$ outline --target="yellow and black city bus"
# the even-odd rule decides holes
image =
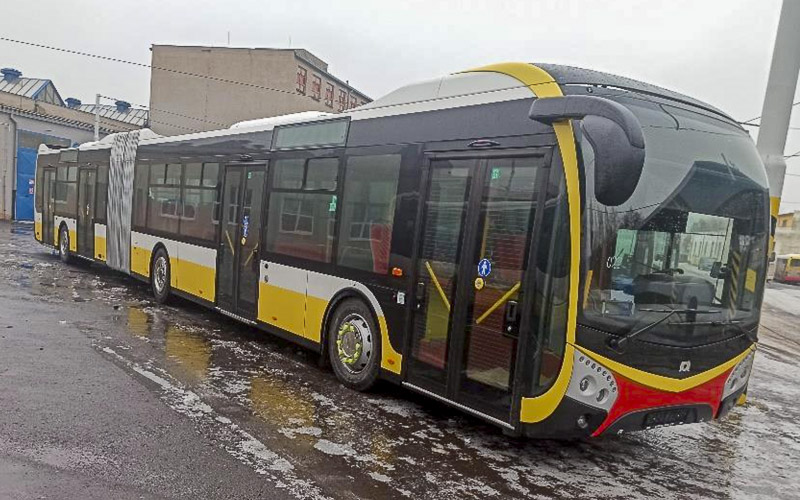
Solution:
[[[775,262],[774,280],[785,283],[800,283],[800,254],[789,254],[785,255],[780,255],[776,257]]]
[[[329,358],[337,377],[348,387],[363,391],[382,378],[477,415],[513,434],[533,436],[597,435],[709,420],[725,415],[746,394],[764,288],[770,215],[765,169],[748,134],[726,114],[698,100],[645,83],[598,72],[549,64],[501,63],[403,87],[374,102],[338,115],[308,113],[242,123],[226,130],[163,138],[143,130],[114,136],[73,149],[40,151],[36,180],[35,238],[63,256],[100,262],[150,283],[159,302],[174,294],[205,305],[250,325],[295,341]]]

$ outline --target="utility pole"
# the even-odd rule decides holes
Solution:
[[[770,71],[762,112],[757,143],[758,150],[767,170],[771,205],[771,214],[774,226],[779,210],[786,169],[784,154],[793,101],[797,85],[800,66],[800,0],[784,0],[779,21]]]
[[[99,141],[100,109],[100,103],[101,95],[98,93],[96,96],[94,114],[94,141]]]

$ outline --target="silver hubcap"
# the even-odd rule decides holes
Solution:
[[[344,367],[352,373],[359,373],[365,369],[372,355],[373,349],[373,340],[371,331],[368,322],[360,315],[354,313],[347,316],[341,324],[337,332],[337,337],[336,341],[338,357]]]
[[[60,240],[60,251],[62,255],[66,255],[68,251],[69,247],[69,239],[68,232],[64,230],[62,230]]]
[[[165,258],[162,256],[156,260],[154,267],[154,282],[157,292],[160,293],[165,289],[167,278],[167,263]]]

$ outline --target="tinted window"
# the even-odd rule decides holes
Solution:
[[[97,171],[96,212],[96,218],[101,222],[106,220],[106,212],[108,189],[108,165],[99,165]]]
[[[388,261],[392,235],[395,202],[401,159],[401,155],[379,155],[349,158],[346,166],[342,207],[342,222],[340,228],[337,262],[341,265],[384,274],[388,271]]]
[[[150,166],[150,184],[164,184],[166,169],[166,165],[162,164],[155,164]]]
[[[185,165],[185,173],[184,186],[201,186],[202,168],[202,163],[191,163]]]
[[[310,190],[335,190],[336,188],[338,173],[338,158],[322,158],[318,159],[309,159],[306,166],[306,178],[304,188]]]
[[[150,166],[146,164],[136,165],[134,181],[134,195],[133,204],[132,225],[142,227],[146,225],[147,206],[148,196],[148,177],[150,170]],[[163,176],[163,168],[162,173]]]
[[[341,119],[341,121],[316,123],[284,127],[276,129],[274,145],[276,149],[292,148],[304,146],[325,146],[344,145],[347,134],[348,122]]]
[[[183,211],[180,226],[180,234],[186,236],[210,241],[214,239],[218,222],[216,218],[217,202],[217,189],[187,188],[183,190]]]
[[[218,222],[217,218],[218,204],[216,184],[217,184],[218,164],[214,163],[206,164],[192,163],[185,166],[182,196],[182,210],[180,218],[180,234],[187,237],[210,241],[215,238]]]
[[[274,192],[270,195],[267,247],[268,251],[319,261],[330,262],[333,238],[333,228],[336,211],[336,195],[294,192]]]
[[[274,187],[282,189],[301,189],[303,185],[305,163],[305,159],[284,159],[274,161]]]
[[[180,187],[156,186],[150,186],[149,191],[147,222],[147,227],[153,230],[176,233],[178,232],[180,201]]]
[[[218,183],[219,169],[219,164],[215,163],[205,163],[203,166],[203,172],[202,185],[206,187],[216,187]]]
[[[182,165],[178,164],[167,164],[165,184],[170,185],[180,185],[181,181],[181,171]]]

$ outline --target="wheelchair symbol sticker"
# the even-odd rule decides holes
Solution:
[[[478,273],[480,277],[486,278],[491,272],[491,263],[488,259],[484,258],[479,261],[478,266]]]

